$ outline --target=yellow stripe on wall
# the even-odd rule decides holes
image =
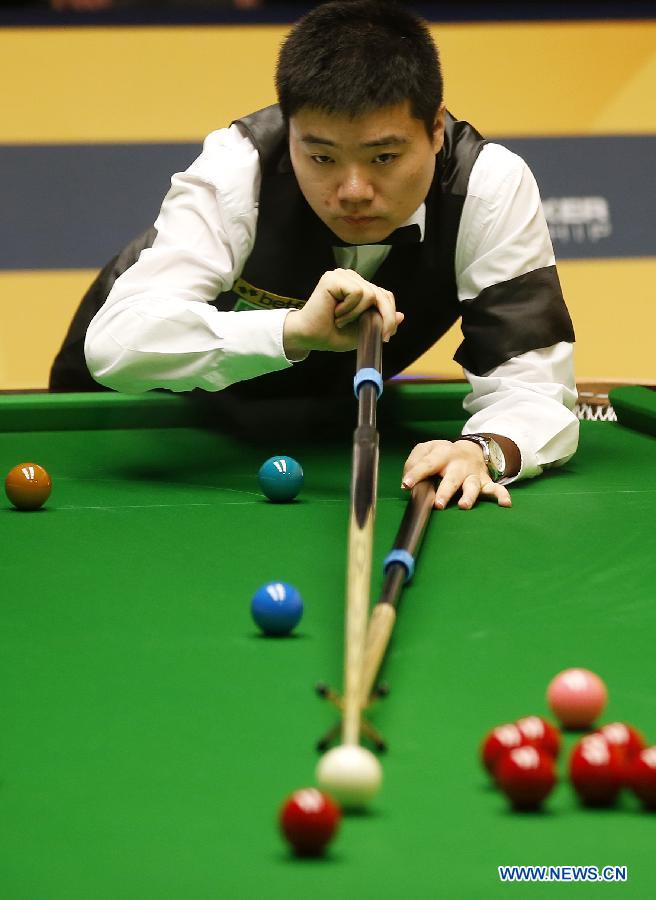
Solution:
[[[195,141],[234,118],[274,102],[273,76],[278,45],[288,30],[287,26],[261,26],[33,29],[0,29],[0,83],[12,88],[3,92],[0,120],[0,143]],[[453,113],[474,123],[484,134],[509,136],[638,133],[656,133],[656,21],[644,22],[610,22],[451,24],[431,26],[443,55],[447,102]]]
[[[577,338],[575,365],[578,379],[627,380],[648,383],[656,383],[656,355],[653,351],[653,335],[656,329],[656,309],[653,286],[656,282],[656,258],[578,261],[576,260],[560,261],[558,268],[565,298],[572,317]]]
[[[503,23],[435,28],[435,34],[442,45],[448,104],[455,114],[470,121],[487,136],[502,135],[507,137],[594,134],[656,134],[656,109],[650,99],[656,95],[656,21],[650,22],[603,22],[507,24]]]
[[[74,313],[97,271],[77,270],[0,271],[1,325],[0,332],[0,390],[39,389],[47,386],[50,367],[60,347]]]
[[[651,286],[656,283],[656,259],[567,261],[559,263],[560,277],[577,334],[576,357],[576,375],[579,382],[594,379],[656,383],[656,360],[651,349],[651,336],[646,343],[640,337],[656,333],[656,305],[653,301]],[[3,327],[0,331],[0,389],[16,390],[46,387],[50,367],[78,303],[96,274],[90,270],[66,271],[0,272],[0,295],[3,299]],[[423,356],[407,371],[411,374],[455,378],[462,378],[462,369],[451,359],[462,338],[459,326],[455,326],[436,347]],[[627,285],[632,285],[631,296],[626,298]],[[590,297],[599,298],[598,303],[590,302]]]
[[[653,298],[653,286],[656,282],[656,259],[568,260],[557,263],[564,294],[576,331],[575,373],[578,381],[600,380],[656,383],[656,357],[653,352],[651,337],[656,330],[656,305]],[[460,328],[457,323],[438,345],[423,356],[407,370],[410,374],[460,378],[463,370],[451,359],[462,339]]]
[[[21,29],[0,31],[0,74],[4,84],[12,84],[12,91],[4,95],[7,114],[0,116],[0,143],[146,142],[195,141],[234,118],[275,102],[273,75],[277,43],[285,30],[268,26],[217,28],[125,28]]]

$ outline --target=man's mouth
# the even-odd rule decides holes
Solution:
[[[377,217],[363,216],[346,216],[342,217],[342,221],[351,226],[363,226],[375,221]]]

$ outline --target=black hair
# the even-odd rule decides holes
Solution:
[[[282,114],[286,121],[303,107],[353,117],[385,107],[409,101],[412,115],[424,122],[428,135],[432,136],[435,118],[443,96],[443,84],[438,50],[424,21],[396,4],[385,0],[338,0],[318,6],[298,21],[281,46],[276,72],[276,87]]]

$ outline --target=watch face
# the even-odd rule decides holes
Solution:
[[[495,478],[503,477],[505,471],[506,463],[504,454],[499,444],[493,440],[489,440],[488,443],[490,467],[495,469],[498,474]]]

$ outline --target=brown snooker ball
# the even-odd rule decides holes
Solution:
[[[50,495],[52,488],[52,482],[49,474],[43,467],[32,462],[26,462],[14,466],[8,474],[5,480],[5,488],[6,494],[11,503],[19,510],[28,511],[39,509],[46,501]]]

